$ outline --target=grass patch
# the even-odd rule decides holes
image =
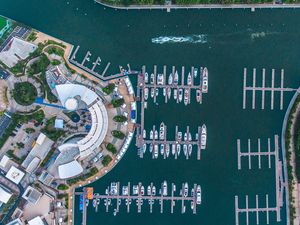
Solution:
[[[32,42],[36,40],[37,38],[37,33],[34,31],[32,31],[29,36],[28,35],[27,41]]]
[[[102,91],[106,94],[108,95],[112,93],[115,87],[115,84],[113,83],[111,83],[106,86],[107,87],[102,88]]]
[[[46,55],[44,54],[42,54],[38,60],[32,63],[29,69],[28,70],[28,74],[32,76],[32,75],[42,73],[40,72],[45,72],[50,63],[50,62]]]
[[[63,130],[57,129],[54,127],[56,117],[51,117],[53,118],[48,119],[45,126],[41,131],[47,135],[51,140],[56,141],[61,137],[63,136],[65,132]]]
[[[21,83],[16,83],[14,84],[13,97],[18,104],[26,106],[31,105],[35,100],[37,96],[37,91],[35,87],[31,83],[27,82],[19,82]]]
[[[45,51],[49,54],[53,54],[63,57],[65,52],[64,50],[59,47],[55,46],[49,46]]]
[[[59,184],[57,188],[59,190],[68,190],[69,188],[69,186],[65,184]]]

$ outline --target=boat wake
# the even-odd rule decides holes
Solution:
[[[156,37],[151,39],[152,43],[159,44],[166,44],[183,43],[190,43],[195,44],[199,43],[202,44],[207,43],[207,35],[199,34],[201,35],[178,36],[164,36]]]

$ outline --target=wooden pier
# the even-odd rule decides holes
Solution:
[[[271,99],[270,106],[271,110],[274,110],[274,93],[276,92],[280,92],[280,100],[279,106],[281,111],[283,108],[283,96],[284,92],[298,91],[294,88],[285,88],[284,85],[284,71],[285,70],[281,69],[280,83],[280,87],[275,87],[275,69],[272,69],[271,74],[271,87],[266,87],[265,84],[265,78],[266,80],[265,73],[265,68],[262,69],[262,86],[260,87],[256,85],[257,72],[256,68],[253,69],[252,76],[252,86],[247,86],[247,70],[248,69],[244,68],[243,92],[243,109],[246,109],[246,97],[247,91],[252,91],[252,109],[255,109],[256,105],[256,92],[261,91],[262,95],[261,96],[261,109],[264,110],[265,108],[265,92],[270,90],[271,94]]]

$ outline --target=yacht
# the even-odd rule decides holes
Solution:
[[[145,191],[144,193],[145,189],[144,186],[141,186],[140,189],[140,195],[144,195]]]
[[[191,73],[188,73],[187,82],[187,83],[189,86],[192,85],[192,78]]]
[[[188,151],[189,157],[191,155],[192,151],[192,144],[189,144],[188,147]]]
[[[151,130],[150,133],[150,138],[152,141],[153,137],[153,130]]]
[[[162,190],[163,194],[162,192],[163,196],[167,196],[168,193],[167,188],[167,183],[165,180],[162,185]]]
[[[150,184],[147,188],[147,195],[149,195],[150,197],[151,193],[151,187]]]
[[[147,88],[145,88],[144,93],[144,99],[147,100],[148,98],[149,93],[149,89]]]
[[[168,143],[166,146],[166,157],[169,157],[170,151],[170,145]]]
[[[177,136],[178,134],[178,141],[181,141],[182,139],[182,132],[178,132]]]
[[[143,145],[143,153],[145,153],[147,148],[147,146],[145,142]]]
[[[164,83],[164,81],[163,74],[158,74],[157,77],[157,85],[163,85]]]
[[[206,125],[204,124],[202,125],[201,138],[201,149],[205,149],[206,147],[207,136],[207,132]]]
[[[184,185],[184,197],[187,197],[188,195],[188,189],[189,191],[188,187],[188,183],[186,182]]]
[[[157,139],[158,139],[158,131],[156,129],[154,133],[154,138]]]
[[[194,77],[195,79],[198,75],[198,69],[196,68],[194,68]]]
[[[172,154],[175,155],[176,151],[176,145],[174,144],[172,144]]]
[[[127,196],[129,194],[128,187],[129,186],[123,186],[122,189],[122,194],[123,196]]]
[[[202,198],[201,193],[201,189],[200,185],[198,185],[196,191],[196,202],[197,204],[201,204]]]
[[[149,77],[147,72],[146,71],[144,75],[145,83],[148,83],[149,79],[147,78]]]
[[[169,76],[168,80],[168,84],[171,85],[172,85],[173,81],[173,76],[172,72]]]
[[[171,97],[171,92],[172,92],[170,87],[167,88],[167,94],[169,100]]]
[[[139,194],[138,193],[138,185],[133,185],[133,190],[132,194],[135,195]]]
[[[174,100],[177,100],[178,97],[177,92],[178,92],[177,89],[174,89]]]
[[[181,89],[179,89],[179,95],[178,93],[179,97],[179,102],[181,102],[183,98],[183,90]]]
[[[178,157],[180,154],[181,149],[181,145],[179,144],[177,144],[176,149]]]
[[[151,98],[153,98],[155,93],[155,89],[153,88],[151,88]]]
[[[199,102],[201,101],[201,91],[198,89],[197,88],[196,95],[196,101]]]
[[[187,145],[185,143],[183,146],[183,151],[185,156],[187,156]]]
[[[165,134],[165,126],[163,122],[160,124],[160,131],[159,136],[160,140],[164,140]]]
[[[154,185],[152,188],[152,195],[156,195],[156,187]]]
[[[153,150],[153,144],[151,142],[149,150],[150,152],[151,154]]]
[[[143,133],[143,137],[145,140],[146,136],[146,130],[144,128]]]
[[[203,74],[202,85],[202,89],[203,93],[207,93],[208,91],[208,71],[206,67],[203,69]]]
[[[189,140],[187,138],[187,133],[185,133],[184,136],[184,141],[185,141]]]
[[[178,77],[178,73],[176,70],[174,77],[174,85],[178,85],[178,79],[179,81]]]
[[[186,89],[184,91],[184,104],[187,105],[188,103],[188,99],[189,101],[188,97],[189,99],[189,91],[190,90]]]
[[[154,74],[152,73],[150,77],[150,83],[153,84],[154,84]]]
[[[156,158],[158,158],[158,146],[159,145],[155,144],[154,149],[154,158],[158,159]]]
[[[160,147],[160,151],[161,155],[164,155],[164,150],[165,152],[164,146],[165,148],[164,144],[161,144]]]
[[[156,96],[158,96],[159,92],[159,90],[160,89],[156,88],[155,93]]]

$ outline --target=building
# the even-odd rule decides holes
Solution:
[[[23,178],[25,174],[25,173],[20,170],[14,166],[11,166],[11,167],[8,172],[7,171],[6,178],[7,178],[16,184],[19,184]]]
[[[35,204],[39,201],[42,196],[42,193],[37,190],[34,188],[30,186],[29,185],[22,196],[24,199],[33,204]]]
[[[40,133],[32,149],[29,153],[25,159],[22,164],[22,167],[25,168],[26,172],[31,173],[35,171],[43,160],[47,155],[51,149],[52,146],[54,142],[45,135],[46,134]]]
[[[54,127],[58,129],[63,129],[64,127],[64,120],[62,119],[57,119],[56,117]]]
[[[38,216],[38,217],[33,218],[33,219],[28,221],[28,225],[46,225],[46,224],[42,219],[42,218]]]
[[[60,65],[50,67],[49,70],[46,71],[46,79],[48,84],[52,91],[55,91],[55,86],[67,83],[70,83],[68,79],[70,76],[71,78],[71,74],[64,64],[60,64]]]
[[[37,46],[29,42],[28,42],[16,37],[13,37],[10,41],[5,49],[1,52],[0,53],[0,59],[4,64],[10,68],[14,66],[21,60],[22,60],[26,59],[29,55],[30,53],[34,52],[37,48]]]
[[[8,223],[7,225],[23,225],[22,221],[18,218],[19,219],[16,219]]]
[[[2,203],[6,204],[9,201],[12,196],[13,195],[11,191],[4,187],[5,186],[0,185],[0,205],[4,204]]]

